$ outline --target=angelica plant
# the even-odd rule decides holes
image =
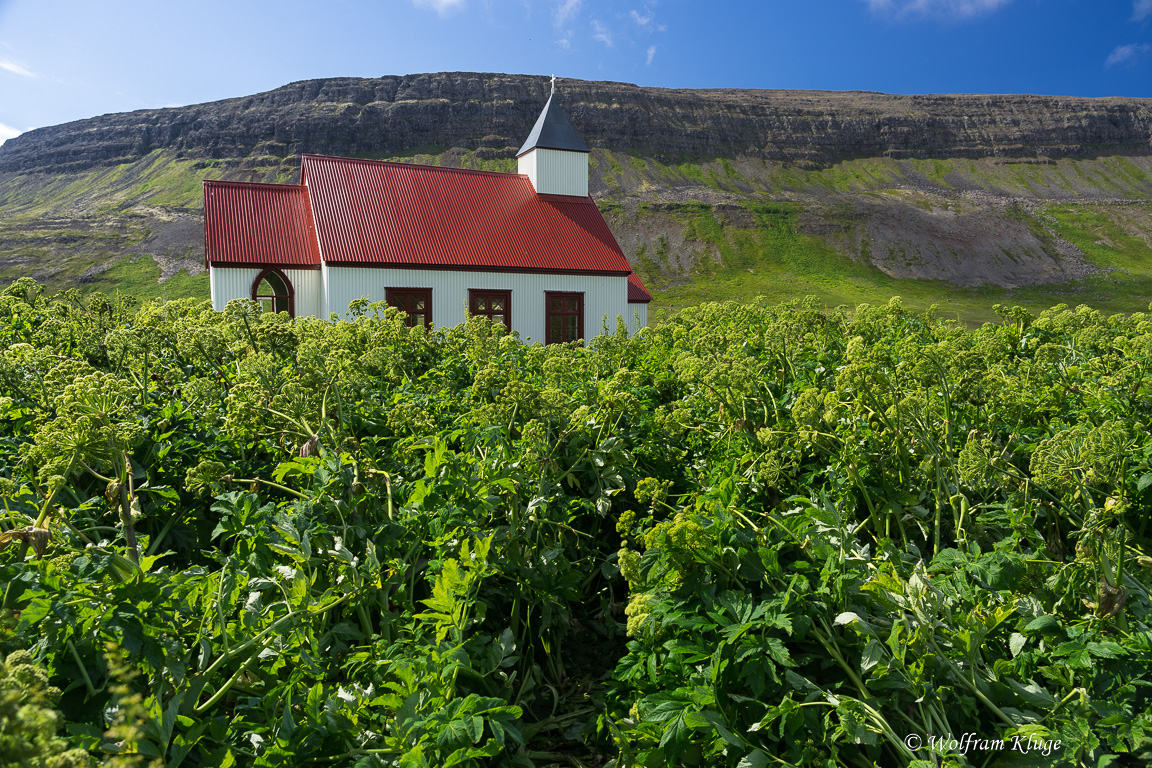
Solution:
[[[1152,491],[1149,319],[1058,307],[1038,315],[1001,307],[1003,322],[970,329],[892,302],[826,312],[812,301],[700,305],[631,336],[622,328],[590,345],[527,345],[483,317],[450,329],[409,328],[394,308],[357,301],[347,322],[287,318],[239,301],[222,313],[192,299],[134,307],[115,299],[47,295],[25,280],[0,293],[0,496],[1,648],[32,648],[57,719],[50,735],[100,760],[173,765],[527,765],[827,766],[972,764],[970,757],[937,745],[948,732],[1064,744],[1056,760],[1095,765],[1152,747],[1148,682],[1152,573],[1146,522]]]

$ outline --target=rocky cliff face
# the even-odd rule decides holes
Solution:
[[[979,95],[904,96],[862,92],[817,92],[731,89],[699,90],[648,88],[613,82],[559,81],[564,107],[588,145],[658,157],[752,157],[816,167],[851,157],[915,158],[1056,158],[1104,153],[1141,154],[1152,152],[1152,99]],[[459,147],[494,156],[511,156],[527,134],[548,92],[547,78],[504,74],[439,73],[370,79],[339,78],[299,82],[261,94],[198,105],[109,115],[31,131],[0,145],[0,173],[69,172],[132,162],[157,149],[174,150],[182,156],[211,158],[284,157],[305,152],[342,155],[393,154],[424,146]]]

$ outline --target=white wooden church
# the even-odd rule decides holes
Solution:
[[[407,313],[409,325],[450,326],[463,322],[468,314],[487,316],[518,332],[523,340],[550,343],[592,338],[621,317],[633,331],[646,324],[650,296],[629,263],[588,192],[589,150],[559,105],[553,83],[552,93],[518,155],[518,173],[501,173],[304,154],[299,185],[205,181],[205,245],[213,306],[220,310],[233,298],[253,298],[269,311],[285,311],[294,316],[347,317],[348,303],[356,299],[383,300]]]

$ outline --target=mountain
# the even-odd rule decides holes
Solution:
[[[627,253],[667,306],[708,298],[815,294],[832,304],[899,292],[913,301],[1018,298],[1026,302],[1070,295],[1119,309],[1152,297],[1152,99],[985,95],[903,96],[864,92],[651,89],[622,83],[560,80],[562,105],[593,152],[592,191]],[[509,170],[548,92],[548,78],[501,74],[439,73],[369,79],[339,78],[294,83],[265,93],[199,105],[108,115],[30,131],[0,145],[0,279],[31,273],[55,287],[77,285],[156,293],[158,277],[170,294],[207,291],[202,269],[201,178],[294,181],[300,153],[336,154]]]

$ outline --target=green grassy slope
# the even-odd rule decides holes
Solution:
[[[628,256],[655,293],[652,310],[673,310],[709,300],[765,298],[773,302],[813,294],[828,306],[880,301],[899,294],[909,306],[923,308],[937,303],[942,314],[976,322],[993,319],[992,304],[1013,303],[1039,309],[1061,302],[1090,304],[1110,313],[1144,310],[1152,299],[1152,162],[1147,158],[1108,157],[1029,163],[1002,163],[978,160],[849,160],[824,169],[802,169],[758,161],[736,162],[722,158],[673,163],[605,152],[597,165],[605,190],[601,205],[617,233],[639,230],[649,235],[629,242]],[[1065,261],[1060,244],[1081,249],[1086,262],[1104,271],[1065,283],[1003,287],[993,284],[962,286],[938,280],[906,279],[877,269],[867,234],[869,223],[859,201],[879,201],[890,210],[912,209],[934,215],[961,213],[993,238],[1000,223],[1013,222],[1033,236],[1032,252],[1017,255]],[[693,196],[710,202],[666,203],[636,202],[646,194],[671,199]],[[905,257],[909,261],[933,258],[922,251]],[[1013,259],[1012,242],[1005,242],[1005,259]]]
[[[715,207],[697,203],[658,213],[647,211],[642,216],[662,216],[684,227],[685,239],[693,246],[695,259],[687,266],[670,262],[666,238],[642,245],[627,255],[654,292],[653,310],[674,310],[706,301],[733,300],[748,301],[760,296],[771,303],[814,294],[828,307],[881,301],[898,294],[908,306],[924,309],[936,303],[941,313],[976,323],[995,319],[990,307],[997,303],[1019,304],[1038,311],[1057,303],[1088,304],[1106,312],[1142,311],[1152,300],[1152,251],[1146,237],[1125,233],[1123,211],[1107,206],[1056,204],[1044,207],[1044,214],[1057,219],[1059,235],[1081,247],[1092,264],[1112,270],[1069,284],[1006,288],[993,285],[962,287],[940,281],[895,278],[834,248],[824,237],[798,232],[796,208],[749,203],[746,209],[756,217],[756,227],[741,228],[719,222]],[[615,206],[606,211],[615,227],[627,216]],[[1149,233],[1152,204],[1138,208]],[[1099,238],[1105,232],[1115,233],[1105,242]]]
[[[145,299],[163,295],[172,298],[209,296],[208,278],[202,270],[202,202],[202,179],[228,178],[258,181],[285,182],[294,180],[300,171],[274,157],[242,162],[185,160],[157,150],[138,162],[73,174],[0,175],[0,282],[8,282],[20,276],[33,275],[51,290],[78,288],[83,292],[121,292]],[[170,274],[164,274],[160,262],[168,262]]]

